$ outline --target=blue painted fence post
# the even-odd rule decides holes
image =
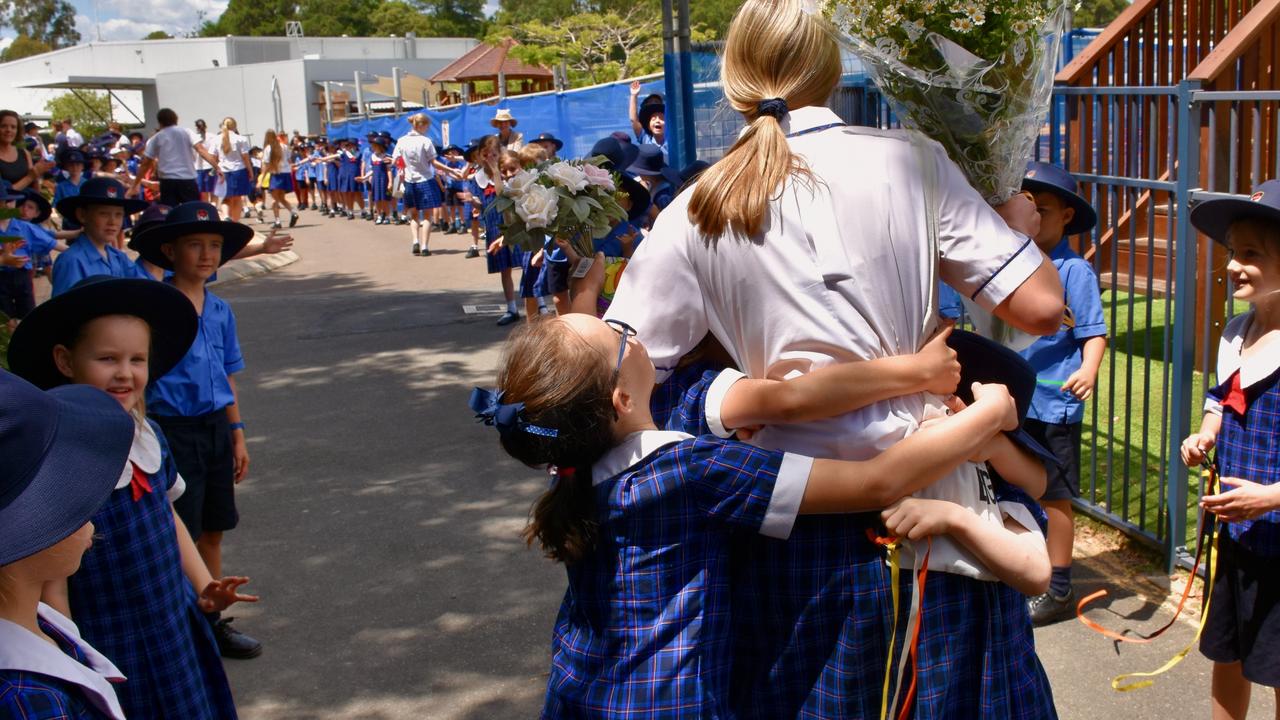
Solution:
[[[1175,194],[1176,217],[1174,254],[1175,270],[1174,312],[1171,327],[1172,393],[1169,423],[1166,477],[1169,518],[1167,554],[1167,570],[1171,572],[1186,549],[1186,522],[1188,495],[1187,471],[1179,461],[1181,441],[1190,434],[1191,407],[1199,405],[1192,396],[1192,382],[1194,369],[1198,235],[1190,223],[1190,207],[1193,190],[1199,188],[1200,176],[1199,160],[1200,110],[1194,95],[1200,88],[1198,81],[1184,80],[1178,86],[1177,176]]]
[[[677,168],[685,167],[696,158],[696,136],[693,99],[693,83],[688,0],[663,0],[664,66],[666,138],[670,166]]]

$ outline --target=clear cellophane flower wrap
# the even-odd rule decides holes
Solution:
[[[1019,191],[1024,171],[1047,116],[1061,39],[1067,28],[1070,16],[1065,0],[816,0],[816,9],[827,18],[859,57],[902,123],[939,142],[975,188],[992,206],[1002,203]]]

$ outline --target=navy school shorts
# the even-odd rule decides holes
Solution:
[[[151,416],[163,430],[179,472],[186,483],[186,490],[173,504],[176,512],[186,525],[192,537],[198,539],[203,531],[222,532],[236,528],[239,518],[234,496],[234,457],[232,447],[232,435],[226,411],[222,410],[198,417]]]
[[[1055,467],[1047,467],[1047,482],[1046,491],[1040,500],[1069,500],[1080,496],[1080,478],[1082,423],[1059,424],[1043,422],[1028,417],[1022,426],[1030,435],[1057,458],[1059,465]]]

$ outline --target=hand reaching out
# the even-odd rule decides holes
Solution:
[[[630,93],[632,97],[638,96],[641,90],[641,84],[638,80],[634,80],[630,85]]]
[[[259,601],[259,596],[238,593],[238,588],[246,584],[251,580],[247,577],[229,576],[209,583],[200,593],[197,604],[204,613],[221,612],[237,602],[255,603]]]
[[[282,252],[291,249],[294,240],[290,234],[279,234],[274,231],[264,239],[262,249],[262,254],[273,254]]]

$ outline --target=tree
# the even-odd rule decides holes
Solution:
[[[370,20],[373,26],[373,34],[382,36],[391,34],[404,35],[411,32],[420,37],[433,36],[432,20],[426,15],[402,0],[388,0],[380,5],[370,16]]]
[[[542,0],[538,2],[530,2],[526,0],[500,0],[494,19],[495,24],[508,27],[539,20],[544,23],[551,23],[586,10],[575,0]]]
[[[690,3],[690,22],[693,27],[702,29],[713,39],[721,39],[725,37],[730,23],[742,4],[744,0],[699,0]]]
[[[162,30],[156,30],[143,37],[143,40],[157,40],[172,39],[173,36]]]
[[[70,46],[78,42],[82,38],[75,28],[75,7],[66,0],[0,0],[0,26],[10,26],[17,34],[43,43],[54,49]]]
[[[322,37],[347,35],[352,36],[366,36],[373,33],[374,27],[371,17],[381,4],[380,0],[300,0],[298,18],[301,21],[305,35]],[[279,34],[283,34],[283,24],[282,28]]]
[[[416,0],[416,6],[429,16],[431,24],[430,36],[441,37],[482,37],[485,29],[484,0]]]
[[[662,40],[660,19],[651,4],[635,4],[623,12],[581,12],[550,23],[535,20],[506,28],[521,44],[514,47],[510,54],[527,63],[554,67],[562,61],[567,65],[571,85],[596,84],[659,71],[662,66]],[[502,38],[491,35],[490,42],[498,41]]]
[[[54,120],[70,118],[76,130],[87,139],[92,138],[104,132],[111,116],[111,102],[109,94],[90,91],[77,91],[77,93],[65,93],[54,97],[45,103],[45,109]]]
[[[48,52],[53,49],[49,44],[19,34],[12,42],[0,55],[0,62],[7,62]]]
[[[286,21],[298,19],[295,9],[297,5],[291,0],[231,0],[223,13],[215,22],[207,22],[199,29],[202,36],[242,35],[253,36],[284,36]]]
[[[1130,0],[1082,0],[1073,17],[1073,26],[1083,28],[1099,28],[1107,25],[1129,6]]]

